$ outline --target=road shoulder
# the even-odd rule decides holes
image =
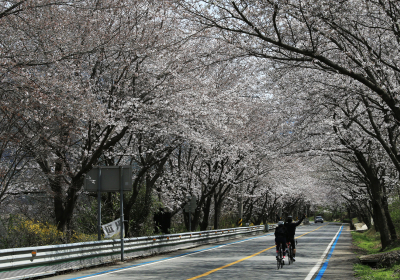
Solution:
[[[321,279],[337,280],[350,279],[357,279],[354,275],[354,270],[353,268],[354,264],[359,262],[357,255],[354,252],[352,244],[352,238],[350,228],[348,225],[344,225],[344,227],[330,259],[326,270]],[[315,279],[318,273],[312,278]]]

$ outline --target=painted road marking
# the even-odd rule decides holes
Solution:
[[[308,280],[312,279],[312,278],[319,268],[325,257],[330,248],[335,241],[335,243],[333,247],[327,260],[324,264],[324,267],[323,272],[321,268],[321,270],[317,277],[315,280],[320,279],[321,279],[322,276],[327,266],[329,259],[333,252],[335,246],[342,230],[343,229],[343,225],[342,225],[326,249],[317,263],[310,272],[304,280]],[[322,274],[320,276],[321,271],[322,271]]]
[[[272,247],[267,248],[250,256],[248,256],[246,257],[231,263],[218,268],[212,270],[200,275],[187,279],[190,280],[197,279],[203,277],[220,270],[238,263],[253,257],[258,255],[262,253],[275,247],[276,246],[272,246]]]
[[[259,236],[233,242],[219,245],[203,249],[190,252],[175,256],[147,262],[142,263],[129,266],[100,272],[84,276],[82,276],[74,278],[66,279],[69,280],[86,279],[98,276],[100,276],[112,273],[135,268],[149,265],[162,262],[171,260],[183,257],[190,255],[198,254],[199,253],[212,250],[226,246],[243,242],[259,238],[272,235],[272,233],[268,234],[267,234]]]
[[[327,257],[327,258],[319,272],[315,280],[320,280],[322,277],[328,265],[328,263],[332,255],[336,245],[340,237],[341,233],[343,229],[343,226],[342,226],[338,235]]]
[[[230,263],[215,269],[209,271],[200,275],[188,279],[186,280],[191,280],[198,279],[211,274],[218,271],[236,264],[248,259],[249,259],[275,247],[275,244],[274,246],[264,249],[254,254],[238,260],[234,262]],[[296,237],[296,239],[308,234],[321,228],[328,225],[324,225],[319,227],[318,228],[306,233]]]

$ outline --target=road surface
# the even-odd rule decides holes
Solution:
[[[297,247],[296,262],[291,265],[286,265],[281,269],[277,270],[275,256],[274,237],[273,232],[262,235],[232,240],[224,243],[212,244],[143,259],[124,262],[115,265],[79,271],[68,274],[49,277],[48,280],[82,279],[90,279],[103,280],[111,278],[115,280],[184,279],[200,279],[204,280],[225,279],[303,279],[311,280],[316,279],[355,279],[353,276],[352,263],[356,258],[350,251],[351,238],[348,226],[340,224],[325,224],[301,226],[297,228],[296,235],[298,243]]]

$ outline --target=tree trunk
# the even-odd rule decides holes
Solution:
[[[369,158],[369,161],[365,157],[361,152],[356,150],[355,153],[360,165],[359,168],[364,172],[365,176],[368,181],[367,186],[369,188],[373,210],[373,213],[375,217],[374,220],[376,222],[375,227],[380,233],[381,240],[382,246],[382,250],[391,244],[392,241],[389,228],[385,210],[383,196],[384,198],[384,186],[382,186],[380,181],[375,167]]]
[[[374,216],[375,216],[374,220],[376,223],[375,229],[380,232],[381,241],[382,245],[382,249],[384,249],[388,246],[390,245],[391,241],[389,229],[387,225],[387,222],[385,212],[382,206],[376,200],[372,203],[374,211]]]
[[[192,222],[191,227],[192,231],[194,231],[198,228],[200,219],[200,216],[201,212],[199,207],[197,207],[195,211],[196,212],[192,214]]]
[[[374,216],[375,216],[374,220],[376,224],[375,228],[380,232],[381,241],[382,245],[382,249],[384,249],[391,244],[391,237],[387,219],[386,214],[383,203],[383,195],[381,191],[380,181],[376,178],[371,178],[370,182],[369,187],[371,191],[371,198]]]
[[[390,215],[390,214],[389,210],[386,195],[383,199],[383,205],[388,226],[390,232],[391,240],[397,240],[397,238],[396,229],[392,219]]]
[[[162,175],[164,166],[173,150],[172,148],[164,154],[161,160],[154,159],[153,157],[149,158],[143,159],[144,162],[148,162],[148,165],[142,166],[138,173],[138,175],[133,184],[133,192],[131,196],[124,205],[124,216],[129,217],[129,213],[132,209],[136,201],[139,194],[140,188],[140,184],[145,183],[145,201],[144,205],[142,209],[142,215],[140,215],[140,220],[135,224],[139,224],[145,221],[148,217],[150,213],[150,209],[152,205],[152,196],[155,185],[157,181]],[[129,235],[133,234],[129,224],[130,219],[126,218],[127,222],[125,224],[126,228],[126,232],[129,232]],[[153,175],[150,171],[151,167],[157,169]]]
[[[205,204],[202,209],[203,211],[203,218],[202,222],[198,223],[200,224],[200,231],[202,231],[207,230],[207,229],[209,222],[209,218],[211,207],[211,196],[209,196],[206,200]]]
[[[384,189],[382,198],[382,202],[385,212],[385,214],[387,221],[391,237],[392,241],[397,240],[397,238],[396,229],[390,214],[389,209],[385,186],[383,186]]]
[[[215,196],[214,199],[214,229],[218,229],[219,228],[221,209],[222,203],[222,199],[218,200],[217,196]]]

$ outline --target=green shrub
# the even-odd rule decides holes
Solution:
[[[233,228],[238,226],[236,224],[238,219],[237,215],[229,213],[230,214],[222,215],[221,216],[219,222],[219,227],[220,229],[229,228]],[[248,223],[251,221],[244,221],[243,224],[244,227],[245,225],[245,223],[248,222]],[[214,226],[214,222],[212,219],[212,223],[211,226]]]
[[[33,221],[17,215],[11,215],[7,218],[1,220],[2,223],[3,233],[0,238],[1,248],[10,248],[34,246],[39,246],[55,244],[61,244],[63,239],[65,238],[65,234],[57,230],[57,227],[53,225],[46,222]]]
[[[97,235],[90,235],[73,231],[69,236],[64,232],[58,230],[56,225],[46,222],[34,221],[18,215],[11,215],[6,218],[3,217],[0,221],[1,232],[0,237],[0,249],[38,246],[61,244],[68,240],[68,242],[80,242],[97,240]]]

